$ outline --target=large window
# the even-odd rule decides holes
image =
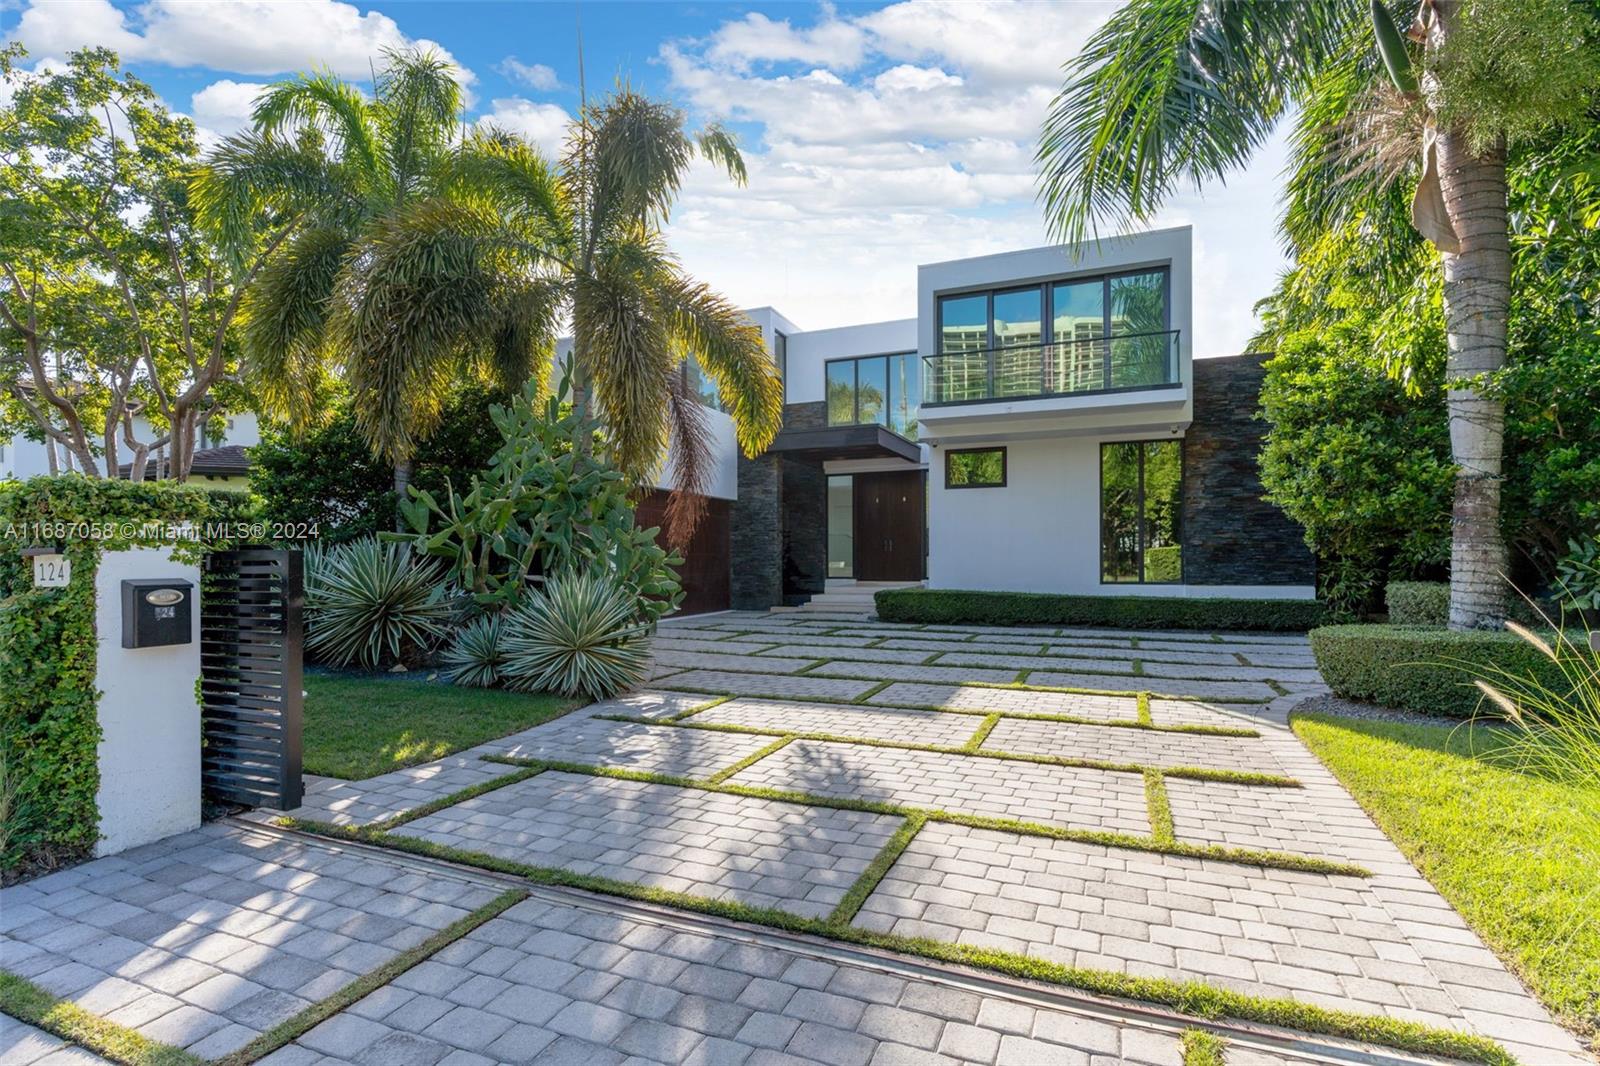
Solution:
[[[1182,580],[1181,541],[1182,441],[1165,440],[1109,443],[1101,445],[1101,580],[1105,583],[1176,583]]]
[[[934,360],[935,376],[929,386],[931,398],[940,403],[1169,384],[1174,380],[1167,268],[1158,268],[1124,273],[1055,281],[1008,289],[940,296],[937,303],[937,352]]]
[[[827,479],[827,576],[831,578],[848,578],[853,576],[853,478],[849,475],[830,475]]]
[[[827,419],[828,425],[881,424],[909,439],[916,439],[917,413],[921,398],[920,361],[914,353],[835,360],[826,363]]]
[[[787,371],[787,335],[779,331],[774,330],[773,337],[773,346],[774,360],[778,370],[781,381],[784,385],[786,395]]]
[[[1006,458],[1006,448],[987,448],[983,449],[962,449],[950,450],[945,453],[945,485],[947,489],[963,488],[1004,487],[1007,481]]]
[[[684,364],[684,371],[690,392],[697,397],[702,405],[717,410],[722,410],[717,385],[700,367],[695,356],[691,352]]]

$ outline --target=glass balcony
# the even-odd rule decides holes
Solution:
[[[1161,332],[1120,334],[1042,344],[1018,345],[984,350],[952,351],[925,357],[923,406],[1034,398],[1169,387],[1179,385],[1179,330]]]

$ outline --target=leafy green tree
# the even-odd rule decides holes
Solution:
[[[498,132],[475,136],[458,153],[449,189],[398,214],[360,263],[361,279],[351,290],[349,343],[364,361],[393,366],[430,366],[448,352],[496,353],[535,347],[559,314],[572,322],[573,343],[569,368],[577,417],[598,414],[611,460],[635,483],[655,472],[670,445],[676,487],[667,517],[672,541],[682,544],[698,520],[713,467],[704,409],[688,384],[684,365],[691,355],[715,384],[745,452],[755,456],[776,436],[782,418],[782,383],[757,329],[725,298],[685,274],[667,246],[662,232],[683,177],[697,155],[720,165],[738,182],[744,179],[744,164],[729,134],[714,126],[691,134],[681,111],[623,88],[583,112],[569,132],[567,152],[556,169],[526,142]],[[534,374],[544,383],[549,363],[534,359]],[[396,308],[406,309],[403,328],[391,328]]]
[[[1600,50],[1591,8],[1566,0],[1425,0],[1404,37],[1381,0],[1306,0],[1296,3],[1248,3],[1223,0],[1132,0],[1107,21],[1072,64],[1070,77],[1047,119],[1039,152],[1044,198],[1060,234],[1077,240],[1100,218],[1148,220],[1182,181],[1220,179],[1244,166],[1286,113],[1296,116],[1285,236],[1302,249],[1329,229],[1363,216],[1380,245],[1398,237],[1405,208],[1401,188],[1411,187],[1410,219],[1436,249],[1447,345],[1447,397],[1455,477],[1451,571],[1453,628],[1498,626],[1505,615],[1507,555],[1499,527],[1505,410],[1489,379],[1505,364],[1511,273],[1506,168],[1507,150],[1584,114],[1600,81]]]
[[[387,51],[371,97],[329,73],[311,73],[273,84],[256,100],[252,130],[229,139],[213,152],[194,180],[192,196],[208,229],[229,249],[247,247],[263,224],[286,224],[291,234],[271,257],[249,293],[243,345],[247,377],[266,411],[300,431],[322,419],[330,372],[343,376],[361,432],[373,450],[393,464],[395,490],[403,494],[418,441],[438,425],[452,384],[467,377],[516,388],[552,349],[553,320],[526,321],[529,331],[520,341],[491,347],[417,346],[409,354],[427,357],[409,362],[370,341],[375,327],[403,332],[421,328],[430,294],[415,291],[385,310],[382,327],[375,326],[365,299],[363,263],[384,242],[407,207],[446,195],[446,174],[460,140],[462,99],[455,68],[432,50]],[[369,314],[361,319],[347,312],[360,304]]]
[[[72,54],[65,66],[31,73],[21,66],[27,53],[15,43],[0,53],[4,105],[0,105],[0,361],[7,423],[23,422],[47,444],[52,472],[68,466],[92,477],[116,478],[126,455],[132,480],[143,480],[153,451],[169,456],[163,471],[183,480],[188,474],[200,427],[247,403],[236,384],[235,327],[241,315],[241,296],[285,231],[280,224],[255,230],[226,258],[196,228],[185,184],[198,152],[193,123],[169,113],[149,86],[121,70],[114,52],[89,48]]]

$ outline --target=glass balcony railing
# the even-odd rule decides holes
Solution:
[[[1167,387],[1178,385],[1179,331],[1130,334],[941,354],[924,357],[924,406],[1032,398]]]

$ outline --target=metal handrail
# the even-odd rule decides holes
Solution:
[[[1179,330],[1105,335],[1101,337],[1007,346],[924,356],[923,406],[928,406],[1168,387],[1179,384]]]

